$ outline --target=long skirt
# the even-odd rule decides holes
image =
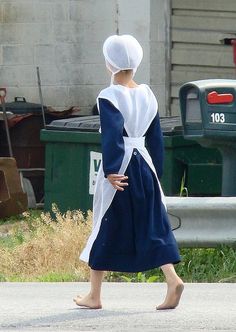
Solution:
[[[123,191],[117,191],[111,204],[102,219],[101,225],[96,239],[93,244],[90,254],[88,263],[91,268],[95,270],[130,272],[138,272],[156,268],[168,263],[177,264],[180,260],[179,252],[176,241],[172,232],[167,213],[162,201],[159,186],[155,175],[137,149],[134,149],[130,162],[125,173],[128,177],[129,186]]]

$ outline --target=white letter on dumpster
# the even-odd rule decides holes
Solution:
[[[99,167],[101,163],[102,154],[98,152],[91,151],[90,154],[90,166],[89,183],[89,194],[92,195],[94,194],[94,191],[96,180],[97,175]]]

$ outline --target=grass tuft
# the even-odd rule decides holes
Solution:
[[[60,213],[56,206],[53,206],[53,211],[55,215],[55,220],[52,219],[49,213],[42,213],[37,217],[32,217],[30,213],[24,213],[24,218],[13,227],[11,229],[9,233],[0,244],[0,268],[1,274],[0,279],[10,281],[17,279],[24,281],[29,280],[35,280],[46,281],[59,279],[70,280],[69,276],[73,275],[73,279],[82,280],[87,280],[89,271],[87,265],[78,259],[79,255],[85,244],[91,230],[92,220],[91,212],[86,216],[80,211],[69,211],[64,214]]]

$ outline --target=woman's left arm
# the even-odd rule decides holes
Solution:
[[[152,122],[146,133],[146,140],[148,149],[151,157],[159,179],[160,179],[163,173],[164,153],[164,145],[163,136],[160,124],[159,113],[157,113]]]

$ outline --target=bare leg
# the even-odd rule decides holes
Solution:
[[[90,269],[90,275],[91,289],[88,295],[87,295],[83,297],[77,296],[74,300],[77,305],[80,306],[92,309],[100,309],[102,308],[101,299],[101,287],[104,274],[104,272],[102,271],[94,270]]]
[[[174,309],[179,303],[180,298],[184,288],[183,282],[179,276],[177,274],[173,265],[174,264],[168,264],[161,266],[161,268],[166,278],[167,284],[167,292],[166,297],[163,303],[156,308],[158,310],[170,309]]]

